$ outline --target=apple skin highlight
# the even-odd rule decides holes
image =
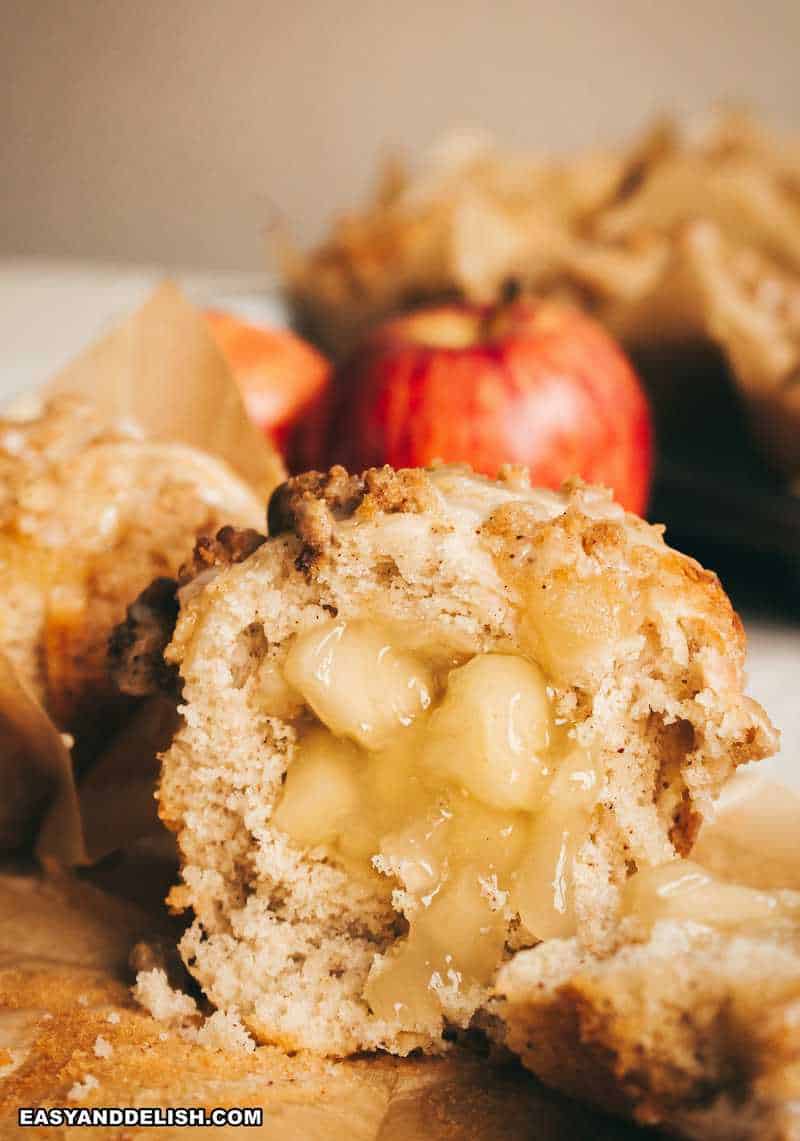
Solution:
[[[207,309],[206,318],[217,345],[227,360],[241,393],[248,415],[280,451],[289,451],[297,424],[322,397],[330,378],[330,364],[316,349],[291,331],[281,328],[271,329],[240,320],[230,313]]]
[[[468,463],[477,471],[493,477],[504,462],[527,465],[534,485],[556,488],[571,475],[611,487],[624,508],[640,514],[646,509],[652,470],[653,436],[650,409],[637,375],[621,348],[597,322],[570,306],[558,302],[521,300],[497,308],[455,303],[420,310],[391,319],[375,329],[336,374],[324,406],[318,406],[305,423],[295,466],[323,466],[339,462],[352,471],[388,463],[395,467],[426,466],[436,459]]]

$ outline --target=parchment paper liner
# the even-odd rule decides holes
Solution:
[[[174,283],[165,283],[126,321],[84,351],[36,395],[36,403],[56,394],[73,393],[90,399],[107,420],[133,423],[151,439],[179,442],[211,453],[226,461],[266,504],[270,491],[286,476],[281,459],[246,415],[236,384],[200,313],[188,303]],[[166,745],[174,715],[161,702],[147,702],[89,770],[76,791],[67,743],[33,695],[27,690],[0,649],[0,850],[10,850],[31,839],[40,820],[35,850],[41,859],[76,865],[94,861],[157,827],[152,792],[156,769],[155,752]]]

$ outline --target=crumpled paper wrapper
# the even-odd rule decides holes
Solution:
[[[0,849],[13,851],[31,840],[32,828],[43,807],[47,804],[52,819],[57,822],[57,836],[53,838],[52,852],[66,857],[83,852],[83,841],[77,797],[69,754],[61,734],[36,700],[22,684],[5,655],[0,652]]]
[[[166,282],[128,320],[88,348],[42,389],[43,397],[69,393],[85,396],[109,419],[133,421],[151,439],[184,443],[224,459],[265,501],[271,491],[286,476],[281,459],[247,416],[235,381],[200,312],[186,300],[174,284]]]
[[[238,389],[201,313],[188,303],[175,285],[166,282],[129,319],[91,346],[41,390],[23,399],[23,407],[63,393],[79,395],[91,400],[106,420],[133,424],[151,439],[183,443],[224,460],[266,505],[270,492],[287,474],[278,455],[246,415]],[[0,851],[8,851],[35,840],[39,859],[70,865],[90,863],[158,829],[153,794],[157,751],[167,745],[177,717],[173,708],[158,700],[143,704],[101,757],[97,757],[76,789],[68,745],[36,699],[28,691],[0,650]]]

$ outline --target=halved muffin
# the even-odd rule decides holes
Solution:
[[[224,549],[202,560],[179,592],[180,613],[165,659],[181,672],[183,724],[163,758],[159,813],[178,836],[183,882],[170,893],[171,906],[195,913],[179,947],[189,969],[218,1008],[235,1009],[257,1039],[341,1056],[365,1048],[442,1050],[449,1029],[467,1026],[486,1001],[498,968],[514,951],[554,937],[578,936],[585,947],[601,952],[612,945],[628,877],[689,851],[700,819],[735,766],[772,752],[776,735],[760,706],[743,695],[744,633],[716,577],[665,545],[660,529],[624,512],[604,490],[572,484],[559,494],[531,489],[523,472],[509,469],[495,483],[456,466],[427,470],[310,473],[283,484],[271,498],[269,538],[226,559]]]
[[[225,522],[258,525],[264,513],[257,497],[225,463],[190,446],[143,439],[132,427],[106,424],[89,402],[64,395],[51,400],[31,416],[0,418],[0,646],[26,685],[37,696],[60,729],[72,733],[81,748],[112,732],[120,698],[106,670],[106,644],[113,626],[123,618],[126,604],[157,576],[174,574],[197,536],[214,532]]]

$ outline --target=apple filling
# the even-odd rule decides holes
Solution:
[[[659,866],[638,871],[627,882],[623,899],[623,909],[649,929],[659,920],[680,920],[729,931],[750,931],[761,926],[777,930],[784,924],[797,924],[800,920],[800,897],[795,893],[758,890],[748,886],[721,880],[692,860],[680,859]]]
[[[443,1007],[469,1006],[469,991],[489,983],[501,959],[512,917],[537,939],[574,933],[572,857],[588,836],[597,793],[594,767],[568,730],[553,717],[546,678],[535,662],[512,654],[490,653],[466,659],[409,646],[407,633],[335,619],[297,637],[282,669],[286,684],[313,715],[297,718],[298,743],[272,823],[296,842],[383,886],[408,921],[408,932],[373,966],[364,994],[374,1014],[410,1029],[440,1018]]]

